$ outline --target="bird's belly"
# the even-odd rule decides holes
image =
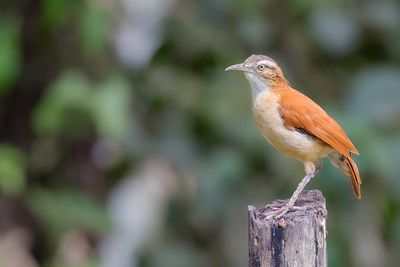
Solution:
[[[329,146],[312,136],[286,127],[282,118],[279,112],[279,103],[275,96],[271,94],[264,94],[257,98],[253,106],[253,114],[257,126],[266,140],[276,149],[283,154],[301,161],[314,161],[326,155],[330,150]]]

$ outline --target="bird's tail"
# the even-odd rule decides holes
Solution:
[[[329,155],[329,158],[332,164],[340,169],[350,178],[355,196],[359,199],[361,199],[361,192],[360,185],[362,184],[358,168],[356,164],[351,157],[345,157],[345,156],[338,153],[334,153]]]

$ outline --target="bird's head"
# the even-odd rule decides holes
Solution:
[[[225,71],[241,71],[245,73],[245,74],[250,73],[261,79],[272,80],[276,77],[282,77],[283,79],[283,74],[281,69],[278,65],[276,61],[271,58],[267,56],[261,55],[252,55],[242,63],[233,65],[226,68]]]
[[[239,71],[244,72],[245,76],[249,81],[253,92],[253,96],[255,96],[259,93],[269,88],[273,82],[281,79],[285,80],[283,73],[281,69],[278,65],[276,61],[271,58],[267,56],[261,55],[252,55],[242,63],[233,65],[226,68],[225,71]]]

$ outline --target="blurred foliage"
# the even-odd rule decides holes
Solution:
[[[21,60],[19,40],[19,25],[16,20],[9,18],[2,18],[0,21],[0,95],[6,94],[12,87],[15,81],[18,76],[21,66]]]
[[[329,213],[329,266],[397,266],[399,261],[400,235],[399,159],[400,153],[400,3],[394,0],[342,1],[214,0],[124,1],[94,0],[18,0],[0,2],[0,248],[8,247],[14,228],[29,232],[22,245],[12,249],[31,259],[25,266],[119,266],[107,263],[114,257],[129,264],[120,266],[245,266],[247,261],[247,233],[246,204],[262,206],[276,198],[287,198],[303,175],[302,165],[276,153],[262,138],[252,123],[249,86],[242,75],[223,72],[226,66],[240,62],[253,53],[268,54],[278,61],[293,86],[317,101],[341,124],[362,154],[355,158],[361,170],[363,199],[355,202],[347,179],[326,161],[324,171],[307,187],[320,189],[327,198]],[[169,167],[153,159],[163,159]],[[14,260],[0,258],[0,263]]]
[[[11,146],[3,145],[0,148],[0,187],[3,193],[12,195],[21,193],[24,189],[26,180],[25,168],[25,164],[23,154],[17,149]]]
[[[74,192],[70,190],[65,190],[65,192],[49,192],[42,189],[33,189],[27,197],[29,207],[36,216],[41,219],[44,226],[50,237],[56,237],[52,245],[55,246],[55,241],[60,239],[65,232],[79,228],[88,229],[97,233],[104,233],[109,229],[110,223],[104,208],[97,203],[78,192]]]

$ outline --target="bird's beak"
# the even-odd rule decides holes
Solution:
[[[225,71],[235,71],[250,72],[251,70],[251,68],[244,65],[244,63],[240,63],[242,64],[238,64],[232,65],[226,68]]]

